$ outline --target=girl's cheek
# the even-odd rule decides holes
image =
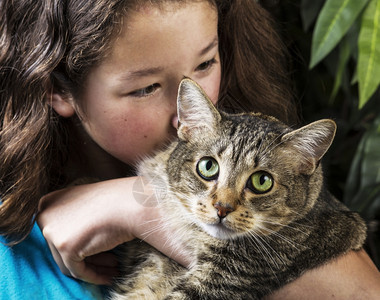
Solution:
[[[216,77],[211,83],[210,81],[209,87],[209,91],[206,90],[206,92],[209,97],[214,105],[217,103],[219,95],[220,83],[220,77]]]
[[[214,105],[217,103],[219,95],[220,84],[221,78],[221,72],[220,65],[218,65],[218,67],[206,83],[205,88],[206,93],[209,97]]]

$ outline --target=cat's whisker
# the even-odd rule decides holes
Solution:
[[[310,220],[304,218],[304,214],[302,214],[298,211],[294,209],[292,209],[291,212],[293,214],[299,216],[299,219],[303,219],[303,220],[305,223],[302,224],[297,222],[296,220],[292,221],[293,224],[299,225],[309,229],[311,229],[315,227],[313,223],[310,222]],[[308,223],[311,225],[307,225],[306,222]]]
[[[271,240],[273,240],[268,236],[260,236],[259,234],[259,238],[266,244],[268,248],[270,248],[278,259],[282,264],[282,265],[286,265],[286,263],[283,258],[284,257],[281,257],[278,253],[269,243],[266,239],[267,238]],[[278,266],[278,264],[276,261],[276,266]]]
[[[298,210],[294,209],[291,210],[292,213],[297,215],[301,218],[305,217],[304,216],[303,212],[302,215]]]
[[[268,246],[278,257],[278,255],[274,250],[261,236],[251,232],[250,235],[250,237],[254,239],[253,241],[257,242],[256,245],[259,245],[259,250],[264,250],[264,251],[269,259],[278,267],[277,261],[275,260],[273,256],[267,248]],[[277,258],[281,259],[280,257]]]
[[[173,240],[185,240],[186,235],[188,234],[189,230],[188,226],[181,226],[183,227],[176,228],[175,234],[177,238],[175,239],[172,238],[172,236],[166,238],[166,240],[164,243],[164,247],[167,247],[165,246],[170,245],[172,250],[171,251],[169,255],[169,256],[173,256],[175,252],[176,253],[182,253],[184,250],[184,245],[180,244],[175,244],[174,245]]]
[[[283,264],[283,261],[282,259],[277,253],[263,238],[258,235],[251,233],[250,237],[252,242],[255,244],[258,250],[262,254],[264,258],[267,257],[266,261],[274,276],[278,281],[277,275],[270,262],[270,261],[278,268],[279,266],[277,261],[270,252],[264,244],[265,243],[274,253]]]
[[[157,225],[150,227],[151,228],[143,233],[142,232],[142,236],[141,239],[145,241],[148,237],[157,232],[162,230],[164,227],[164,225],[162,224],[157,224]]]
[[[156,219],[146,220],[145,221],[141,223],[141,225],[145,225],[158,222],[158,221],[161,222],[161,218],[154,218]]]
[[[154,226],[153,226],[147,231],[142,234],[142,241],[146,241],[147,238],[153,234],[159,231],[164,231],[168,228],[174,228],[172,224],[177,224],[175,216],[170,218],[173,220],[170,220],[167,216],[165,220],[166,221],[161,221]],[[164,237],[166,238],[163,244],[163,248],[167,248],[172,249],[168,256],[172,257],[175,253],[179,253],[183,251],[182,246],[183,245],[175,244],[173,243],[173,239],[172,235]],[[176,230],[176,235],[181,241],[185,237],[188,232],[188,226],[183,225],[182,227],[178,227],[178,225],[177,225]],[[150,223],[158,220],[153,220],[145,223]]]
[[[281,234],[277,231],[272,230],[266,227],[260,227],[258,228],[266,231],[270,233],[270,235],[266,235],[267,238],[273,240],[271,241],[275,241],[273,238],[273,236],[277,237],[286,242],[291,246],[296,249],[303,248],[307,248],[306,246],[295,242],[292,240]]]
[[[171,223],[170,219],[166,216],[165,220],[163,220],[160,218],[149,220],[142,223],[141,226],[153,223],[157,223],[153,226],[150,226],[150,229],[144,232],[142,235],[146,236],[145,237],[150,235],[158,231],[161,231],[168,227],[170,228],[174,223],[173,221],[173,224],[169,224]],[[172,218],[175,222],[175,217],[173,217]]]
[[[302,234],[307,234],[306,231],[305,231],[301,229],[303,227],[307,228],[309,229],[314,227],[304,224],[302,224],[294,222],[290,223],[293,224],[292,225],[274,221],[272,220],[274,219],[267,219],[269,218],[261,220],[262,223],[266,223],[272,225],[274,225],[282,227],[291,229],[298,232]],[[294,225],[296,225],[301,228],[297,228],[296,226],[291,226]]]
[[[189,222],[187,223],[178,223],[178,217],[174,215],[170,215],[170,214],[165,215],[165,219],[158,226],[157,225],[155,230],[152,230],[151,234],[158,230],[165,230],[168,228],[175,229],[174,235],[175,233],[176,238],[173,240],[184,240],[189,231],[189,227],[193,225],[193,222],[189,221],[194,219],[195,217],[192,212],[187,212],[190,217],[189,219],[188,217]],[[165,247],[169,245],[171,246],[170,248],[172,249],[170,255],[173,255],[173,253],[181,251],[181,249],[182,245],[177,245],[177,246],[172,243],[173,239],[173,234],[172,232],[170,236],[166,236],[163,246]],[[175,202],[174,200],[173,203]]]
[[[292,225],[296,225],[294,226],[294,227],[286,225],[283,226],[287,226],[287,227],[295,229],[295,227],[295,226],[299,227],[300,227],[299,231],[303,232],[302,229],[303,228],[308,229],[306,230],[310,230],[315,227],[313,224],[309,225],[304,223],[299,223],[294,221],[293,220]]]

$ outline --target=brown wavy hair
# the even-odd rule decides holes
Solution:
[[[82,0],[0,0],[0,201],[0,234],[9,238],[10,243],[18,242],[25,238],[31,230],[37,212],[40,198],[46,193],[63,186],[60,177],[67,153],[67,120],[60,117],[51,109],[47,97],[50,88],[64,95],[75,95],[80,93],[84,80],[93,67],[97,65],[107,53],[113,39],[119,32],[122,19],[132,6],[143,5],[147,0],[100,0],[96,1]],[[219,9],[219,38],[222,67],[222,78],[219,105],[230,111],[259,111],[273,115],[285,122],[293,124],[297,118],[287,66],[286,52],[274,28],[269,14],[253,0],[206,0]],[[198,1],[192,0],[148,0],[151,3]]]

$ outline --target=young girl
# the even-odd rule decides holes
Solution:
[[[142,157],[163,146],[174,137],[177,124],[176,109],[176,95],[179,82],[185,76],[192,78],[202,86],[215,104],[229,111],[261,111],[294,125],[297,119],[286,68],[285,52],[266,13],[254,0],[73,0],[69,1],[37,0],[0,1],[0,93],[1,97],[0,176],[1,205],[0,209],[1,255],[0,295],[5,299],[38,298],[90,299],[102,297],[102,292],[95,284],[108,284],[117,271],[117,263],[109,250],[136,237],[141,238],[186,266],[191,259],[177,252],[166,243],[168,233],[156,229],[161,213],[157,208],[141,205],[133,196],[133,186],[137,179],[133,174],[133,165]],[[380,285],[378,272],[364,252],[349,254],[321,268],[309,272],[271,297],[275,299],[296,298],[326,298],[373,297]],[[100,183],[78,185],[78,179],[93,178]]]

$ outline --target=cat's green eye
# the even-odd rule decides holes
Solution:
[[[199,161],[197,165],[197,172],[199,176],[206,180],[212,180],[217,178],[219,174],[219,165],[217,161],[214,158],[210,157],[204,157],[199,160]]]
[[[273,185],[273,180],[272,176],[268,173],[263,171],[258,171],[251,175],[247,183],[247,187],[253,191],[254,193],[261,194],[268,192],[272,189]]]

